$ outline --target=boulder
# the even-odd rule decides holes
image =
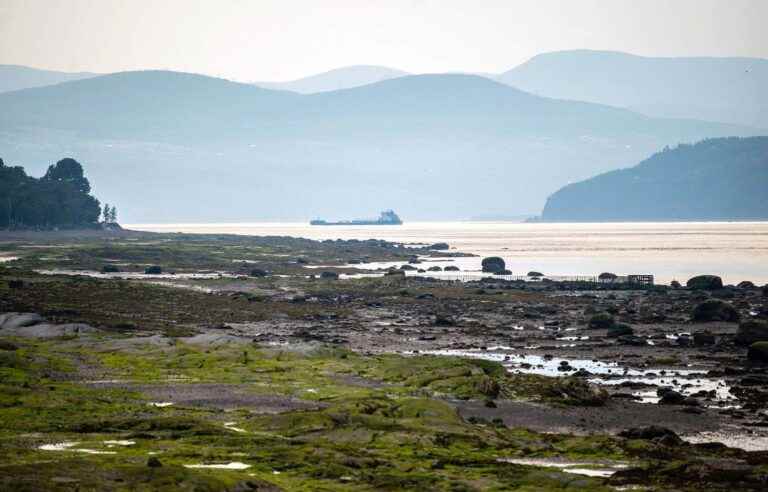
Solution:
[[[101,272],[104,273],[116,273],[120,272],[120,269],[115,265],[108,264],[103,266],[102,265]]]
[[[451,265],[444,267],[444,271],[460,271],[460,268],[456,266]]]
[[[621,437],[628,439],[655,440],[653,441],[661,440],[668,442],[677,442],[678,444],[682,444],[682,439],[673,431],[664,427],[652,425],[648,427],[631,428],[623,431],[618,434]]]
[[[9,341],[4,340],[0,340],[0,350],[9,351],[14,351],[18,350],[19,347],[15,344]]]
[[[417,268],[412,266],[409,264],[405,264],[400,267],[400,270],[405,271],[413,271],[417,270]]]
[[[756,287],[754,283],[750,281],[742,281],[737,284],[738,288],[747,290],[751,289],[755,289],[755,287]]]
[[[152,456],[148,458],[147,462],[147,466],[151,468],[159,468],[163,466],[161,462],[157,457],[153,456]]]
[[[506,269],[505,261],[499,257],[487,257],[482,260],[482,271],[489,273],[495,273],[503,271]]]
[[[449,245],[447,243],[443,242],[439,242],[433,244],[428,247],[428,249],[435,250],[447,250],[449,249]]]
[[[527,274],[528,277],[543,277],[544,275],[543,273],[535,271],[529,271]]]
[[[768,322],[760,320],[750,320],[741,323],[736,333],[735,342],[740,345],[748,346],[756,342],[768,342]]]
[[[320,277],[321,279],[325,279],[334,280],[339,278],[339,274],[335,272],[331,271],[324,271],[320,273]]]
[[[756,342],[750,345],[748,351],[747,355],[747,359],[751,362],[755,363],[764,364],[768,363],[768,342],[764,341]]]
[[[673,281],[670,283],[671,288],[678,289],[682,287],[682,286],[679,281],[675,280],[671,280]]]
[[[11,330],[23,327],[32,326],[43,322],[45,320],[41,316],[35,313],[7,313],[0,315],[0,330]]]
[[[598,279],[602,281],[610,281],[615,280],[619,277],[616,274],[608,272],[604,272],[600,274],[599,273]]]
[[[10,289],[21,289],[24,287],[24,283],[22,280],[14,279],[13,280],[9,280],[8,285]]]
[[[433,272],[438,272],[442,271],[442,268],[439,266],[432,266],[427,269],[427,270]]]
[[[622,335],[617,338],[617,342],[622,345],[637,346],[646,346],[647,342],[645,338],[637,336],[631,335]]]
[[[494,272],[494,275],[512,275],[512,273],[510,270],[504,269],[496,272]]]
[[[148,275],[153,275],[162,274],[162,269],[160,266],[154,265],[155,266],[150,266],[145,268],[145,272],[144,273]]]
[[[689,288],[697,290],[715,290],[722,289],[723,287],[722,279],[718,276],[712,275],[700,275],[692,278],[687,281],[686,286]]]
[[[699,332],[693,334],[693,345],[698,347],[715,345],[716,341],[715,336],[711,332],[707,331]]]
[[[659,404],[662,405],[681,405],[685,403],[686,397],[682,394],[676,391],[669,389],[665,389],[663,390],[659,390],[658,393],[660,397]]]
[[[249,275],[252,277],[260,278],[268,276],[268,272],[262,269],[258,268],[255,268],[250,271]]]
[[[607,336],[613,338],[630,336],[634,336],[634,329],[630,325],[622,323],[614,323],[608,327]],[[644,338],[642,345],[646,344]]]
[[[596,314],[591,317],[588,323],[589,327],[595,329],[603,329],[612,327],[615,323],[614,317],[609,314],[604,312],[601,312]]]
[[[695,307],[692,313],[692,320],[698,322],[708,322],[715,321],[736,322],[739,320],[739,315],[736,309],[729,303],[716,299],[708,299]]]

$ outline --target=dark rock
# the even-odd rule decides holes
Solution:
[[[714,345],[716,342],[716,338],[711,332],[705,331],[703,332],[698,332],[693,334],[693,345],[698,347]]]
[[[413,271],[417,270],[417,268],[412,266],[409,264],[405,264],[400,267],[400,270],[405,271]]]
[[[154,265],[155,266],[150,266],[145,268],[145,272],[144,273],[148,275],[155,275],[162,274],[162,269],[160,266]]]
[[[722,289],[723,287],[722,279],[718,276],[712,275],[700,275],[692,278],[687,281],[686,286],[689,288],[697,290],[715,290]]]
[[[436,272],[442,271],[442,268],[439,266],[432,266],[428,268],[427,271]]]
[[[452,317],[446,315],[438,314],[435,319],[435,323],[433,323],[437,326],[455,326],[456,323]]]
[[[10,280],[8,283],[9,288],[14,289],[20,289],[24,287],[24,282],[21,280]]]
[[[397,277],[404,278],[405,276],[405,272],[401,270],[390,270],[385,273],[385,276],[392,277]]]
[[[598,279],[602,281],[610,281],[615,280],[619,277],[616,274],[608,272],[604,272],[600,274],[599,273]]]
[[[686,397],[682,394],[673,390],[667,389],[660,393],[659,405],[682,405],[686,401]]]
[[[528,278],[529,277],[542,277],[544,276],[543,273],[535,271],[531,271],[527,273]]]
[[[0,350],[9,351],[13,351],[18,350],[19,347],[15,344],[9,341],[4,340],[0,340]]]
[[[738,288],[747,290],[751,289],[755,289],[756,287],[754,283],[750,281],[742,281],[737,284]]]
[[[456,266],[451,265],[444,267],[444,271],[460,271],[460,268]]]
[[[603,329],[608,328],[614,325],[616,320],[610,314],[603,312],[595,314],[591,317],[588,324],[590,328],[597,329]]]
[[[622,323],[615,323],[608,327],[607,336],[614,338],[634,335],[634,329],[629,325]],[[645,342],[643,339],[643,345]]]
[[[671,287],[675,289],[680,289],[682,286],[679,281],[675,280],[673,280],[670,284]]]
[[[633,346],[646,346],[647,344],[646,339],[638,336],[630,335],[622,335],[617,338],[617,341],[619,344]]]
[[[249,275],[252,277],[258,277],[256,278],[266,277],[268,274],[268,272],[262,269],[256,268],[255,268],[250,271]]]
[[[320,277],[321,279],[325,279],[334,280],[339,278],[339,277],[338,273],[330,271],[324,271],[320,273]]]
[[[663,440],[667,443],[675,443],[678,445],[683,443],[683,440],[673,431],[664,427],[652,425],[648,427],[635,428],[631,428],[617,434],[621,437],[629,439],[654,440],[654,441]]]
[[[692,314],[693,321],[702,322],[718,321],[735,322],[739,320],[739,315],[735,308],[730,303],[715,299],[708,299],[695,307]]]
[[[439,242],[434,244],[430,245],[428,249],[435,250],[448,250],[450,245],[444,242]]]
[[[735,342],[740,345],[748,346],[756,342],[768,341],[768,322],[760,320],[750,320],[741,323],[736,333]]]
[[[512,275],[512,272],[509,270],[504,269],[493,273],[495,274],[493,275]]]
[[[116,273],[120,272],[119,268],[117,266],[108,264],[109,265],[106,265],[102,266],[101,271],[103,273]]]
[[[159,468],[163,466],[161,462],[157,457],[153,456],[152,456],[148,458],[147,462],[147,466],[151,468]]]
[[[503,271],[506,269],[505,261],[499,257],[487,257],[482,260],[482,271],[489,273],[495,273]]]
[[[748,348],[747,358],[750,362],[763,364],[768,363],[768,342],[764,341],[756,342],[750,345],[749,350]]]

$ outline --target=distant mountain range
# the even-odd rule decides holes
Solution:
[[[244,220],[353,215],[394,206],[406,221],[427,218],[443,219],[481,215],[508,215],[541,208],[547,195],[564,184],[638,161],[663,146],[718,136],[760,134],[758,130],[743,126],[690,120],[652,118],[623,109],[596,104],[539,97],[479,76],[457,74],[405,76],[359,87],[307,95],[267,89],[199,75],[159,71],[118,73],[44,87],[0,94],[0,148],[7,165],[24,165],[33,174],[64,155],[78,158],[105,200],[118,205],[126,221]]]
[[[768,59],[724,57],[681,57],[653,58],[608,51],[573,50],[541,54],[506,72],[499,74],[477,74],[537,95],[554,98],[590,102],[623,108],[655,117],[695,119],[739,124],[768,130]],[[287,82],[254,82],[258,87],[308,94],[348,89],[410,75],[402,70],[376,65],[353,65]],[[8,65],[0,67],[0,92],[35,87],[95,76],[88,73],[64,73]]]
[[[678,58],[649,58],[617,52],[578,50],[542,54],[498,76],[497,80],[529,92],[549,97],[586,101],[626,108],[652,116],[699,119],[735,123],[768,129],[768,60],[755,58],[722,58],[700,57]]]
[[[339,90],[357,87],[390,79],[410,75],[406,72],[382,66],[366,65],[356,65],[341,68],[287,82],[253,82],[254,85],[264,88],[278,90],[286,90],[306,94]]]
[[[50,85],[97,76],[98,74],[83,72],[73,73],[45,70],[16,65],[0,65],[0,92],[5,92]]]
[[[565,186],[548,199],[542,215],[544,221],[622,221],[695,220],[733,220],[768,219],[768,137],[728,138],[709,139],[693,145],[683,145],[661,151],[632,168],[608,172],[584,181]]]

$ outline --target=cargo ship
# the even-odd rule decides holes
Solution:
[[[387,210],[382,212],[377,219],[357,219],[345,221],[330,222],[322,219],[315,219],[310,221],[310,225],[350,225],[354,226],[363,225],[402,225],[403,223],[399,216],[393,210]]]

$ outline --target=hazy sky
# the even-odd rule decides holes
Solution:
[[[26,65],[57,70],[106,72],[150,68],[198,72],[241,80],[287,80],[350,64],[379,64],[414,72],[470,71],[495,72],[506,70],[534,55],[546,51],[582,48],[619,50],[643,55],[670,56],[695,55],[768,57],[768,0],[386,0],[215,0],[0,0],[0,63]]]

